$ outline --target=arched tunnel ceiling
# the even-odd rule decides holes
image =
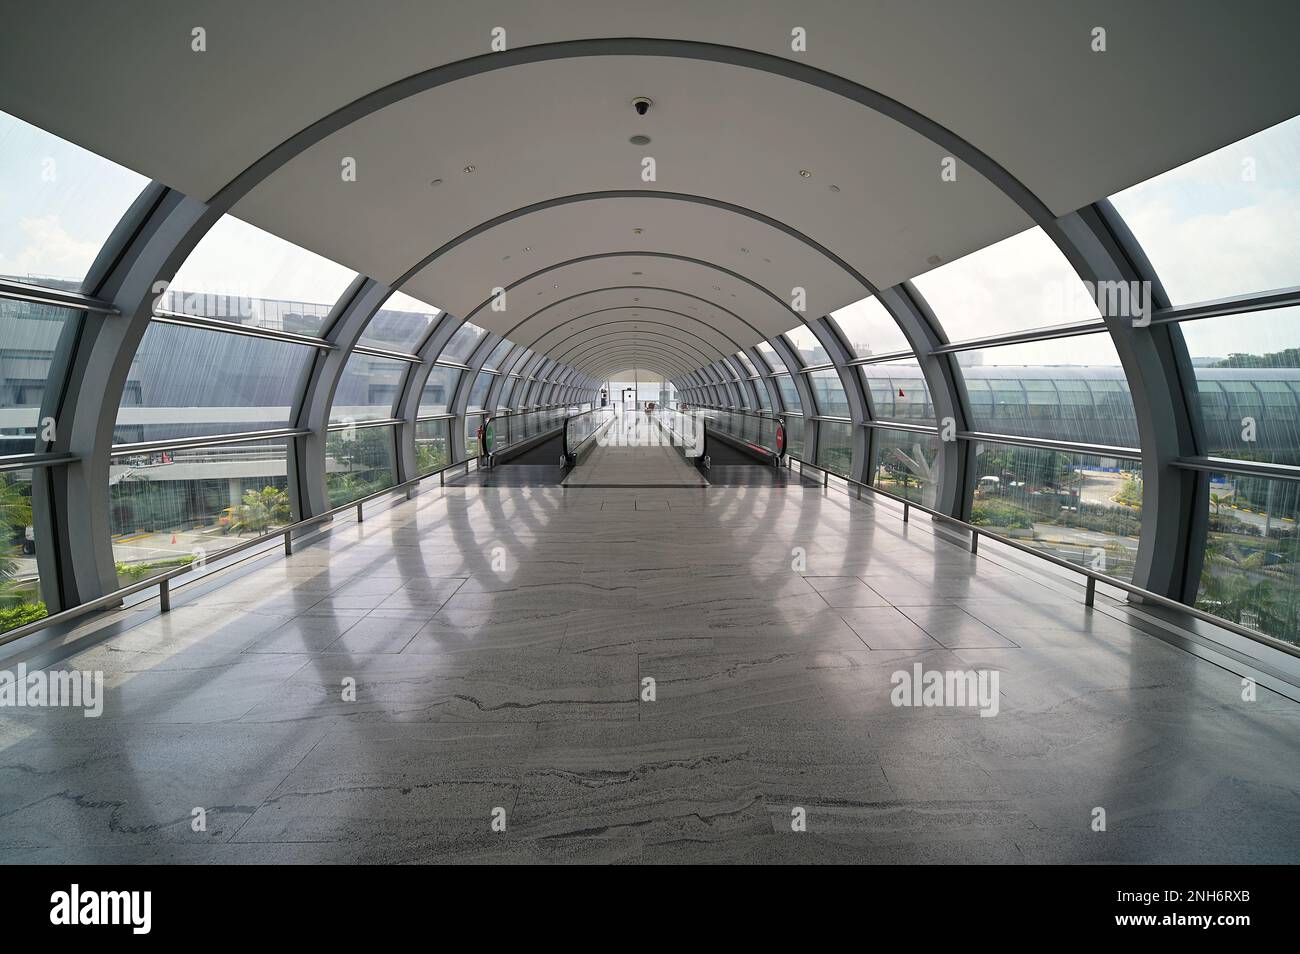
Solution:
[[[664,374],[692,355],[732,352],[798,323],[786,304],[794,286],[808,290],[807,318],[863,298],[865,280],[885,288],[1027,227],[1032,219],[992,181],[960,162],[955,183],[940,180],[940,161],[953,150],[988,156],[994,177],[1062,214],[1292,115],[1300,73],[1291,45],[1300,14],[1294,4],[1267,4],[1266,14],[1243,19],[1229,4],[1170,0],[1072,5],[1013,0],[992,4],[756,2],[739,6],[671,0],[649,5],[603,0],[451,6],[396,0],[375,7],[290,0],[186,4],[139,0],[128,17],[111,5],[87,5],[69,30],[55,4],[10,19],[0,49],[0,108],[199,198],[215,195],[269,153],[338,110],[340,127],[291,154],[234,207],[234,213],[262,228],[426,300],[553,356],[577,356],[590,369],[626,362],[625,349],[643,348]],[[510,53],[489,53],[492,28],[505,27]],[[495,286],[508,287],[506,311],[483,307]],[[629,101],[640,94],[656,101],[647,117],[635,116]],[[59,72],[46,70],[50,38],[59,38]],[[375,91],[419,74],[425,77],[388,96]],[[806,53],[789,48],[795,27],[807,31]],[[643,156],[655,157],[656,181],[641,180]],[[1096,26],[1108,32],[1104,54],[1091,48]],[[356,160],[356,182],[339,175],[344,158]],[[206,51],[190,48],[193,28],[205,30]],[[374,93],[369,110],[344,108]]]

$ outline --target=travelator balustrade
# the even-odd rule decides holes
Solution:
[[[747,449],[777,464],[784,449],[779,439],[779,432],[784,425],[780,418],[753,412],[730,409],[700,408],[698,412],[711,430],[741,444]]]
[[[569,415],[565,418],[563,444],[560,461],[562,466],[572,466],[576,464],[580,456],[594,446],[599,435],[616,420],[618,413],[614,407],[604,406]]]

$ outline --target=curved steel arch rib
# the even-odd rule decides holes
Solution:
[[[600,322],[574,332],[554,343],[551,348],[558,348],[566,342],[582,334],[602,328],[608,328],[615,325],[636,324],[667,328],[693,339],[718,355],[719,360],[727,358],[726,353],[698,335],[670,323],[639,317]],[[626,306],[622,309],[607,309],[611,310],[626,310],[633,307],[640,311],[653,311],[663,313],[667,309],[651,308],[643,308],[639,306]],[[696,347],[693,349],[705,354],[705,349]]]
[[[580,350],[570,356],[566,361],[576,364],[584,360],[594,351],[607,350],[615,348],[643,351],[648,354],[671,355],[680,361],[685,368],[697,360],[695,357],[679,350],[668,344],[656,341],[650,342],[634,342],[621,340],[617,341],[598,342],[588,345],[583,345]]]
[[[645,351],[617,350],[594,355],[586,360],[582,370],[599,378],[604,379],[617,370],[630,370],[639,366],[645,370],[657,372],[667,377],[685,372],[684,366],[674,359],[666,359]]]
[[[399,287],[453,249],[501,225],[535,213],[568,204],[609,199],[645,198],[695,203],[725,210],[761,223],[781,232],[805,245],[855,279],[870,295],[878,291],[873,283],[842,258],[804,233],[780,220],[749,208],[709,197],[683,193],[652,190],[607,190],[552,198],[501,214],[467,230],[443,245],[406,271],[394,282],[393,287]],[[669,253],[657,253],[646,251],[627,251],[625,255],[658,255],[706,264],[714,264]],[[556,267],[551,266],[526,276],[507,286],[507,290]],[[607,256],[613,252],[600,255],[584,256],[560,264],[569,264]],[[470,317],[480,309],[481,305],[469,312]]]
[[[508,336],[522,326],[547,310],[584,296],[612,291],[656,291],[679,295],[695,300],[714,308],[730,316],[749,329],[761,339],[766,340],[766,336],[756,327],[740,315],[709,299],[676,289],[657,286],[637,285],[616,285],[584,290],[552,302],[533,312],[517,323],[502,336]]]
[[[663,339],[663,343],[672,343],[672,349],[693,361],[708,363],[713,360],[693,346],[672,335],[650,330],[638,329],[634,331],[614,331],[590,337],[575,343],[563,351],[555,352],[561,361],[568,361],[571,355],[576,355],[595,343],[609,343],[606,339],[615,338],[619,342],[634,343],[643,335],[656,340]]]
[[[997,161],[953,131],[902,102],[856,82],[805,63],[772,54],[720,44],[660,38],[594,38],[523,46],[444,64],[398,80],[342,106],[303,129],[260,158],[214,195],[207,204],[227,208],[292,158],[359,119],[409,97],[467,78],[526,64],[572,58],[602,56],[666,57],[719,63],[764,72],[815,87],[857,103],[891,119],[935,143],[998,187],[1041,225],[1055,218],[1046,204]]]
[[[568,266],[605,259],[621,259],[633,257],[646,257],[650,259],[666,259],[670,261],[679,261],[712,269],[748,286],[773,300],[803,324],[809,324],[810,320],[802,312],[794,311],[787,301],[766,286],[725,266],[701,259],[694,259],[688,255],[678,255],[672,252],[624,251],[620,252],[599,252],[594,255],[583,255],[539,269],[506,286],[506,293],[527,282]],[[475,316],[494,301],[490,298],[472,308],[464,319],[471,322]],[[853,271],[853,276],[858,279],[870,294],[876,294],[876,287],[859,273]],[[522,321],[505,332],[507,338],[524,322]],[[844,268],[852,270],[846,263]]]
[[[598,363],[613,354],[632,356],[640,355],[645,357],[646,361],[657,360],[669,366],[669,370],[676,373],[688,371],[690,362],[675,353],[653,346],[644,346],[634,347],[611,343],[603,346],[596,346],[597,350],[581,356],[576,366],[582,373],[596,373],[592,368],[593,362]]]
[[[739,350],[743,347],[733,338],[721,329],[710,324],[699,317],[659,306],[644,306],[640,304],[634,305],[619,305],[604,309],[599,309],[579,315],[561,322],[535,338],[525,347],[534,348],[548,335],[571,323],[593,315],[602,314],[611,311],[634,309],[659,312],[678,316],[704,325],[719,334]],[[673,292],[677,294],[687,294],[682,292]]]

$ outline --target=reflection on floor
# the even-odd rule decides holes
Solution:
[[[1084,609],[1073,591],[934,538],[929,527],[832,492],[798,487],[639,490],[433,487],[360,525],[342,524],[324,542],[177,591],[173,613],[127,612],[117,635],[58,665],[103,670],[108,689],[101,719],[67,709],[0,709],[0,859],[7,861],[867,861],[871,862],[1292,861],[1300,859],[1300,819],[1295,750],[1300,707],[1260,689],[1258,702],[1242,702],[1240,678],[1126,626],[1113,606]],[[894,706],[894,673],[997,671],[997,708]],[[1106,831],[1092,830],[1097,808],[1105,810]]]

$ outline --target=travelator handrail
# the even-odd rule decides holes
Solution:
[[[213,573],[227,570],[240,561],[226,562],[231,557],[278,539],[283,539],[284,554],[289,557],[294,551],[293,537],[295,533],[332,520],[334,516],[355,508],[357,523],[364,522],[364,504],[405,491],[406,498],[411,500],[415,486],[437,476],[440,486],[445,486],[446,472],[463,467],[467,476],[476,462],[475,458],[465,458],[312,516],[247,539],[222,550],[213,560],[223,565],[211,568]],[[0,647],[62,623],[72,622],[97,610],[119,606],[126,597],[157,587],[161,612],[170,612],[171,581],[206,567],[206,563],[190,563],[114,590],[101,596],[12,629],[0,635]]]
[[[564,422],[561,461],[562,466],[571,466],[576,463],[578,455],[584,451],[589,443],[594,439],[614,420],[616,413],[613,407],[608,405],[594,408],[566,417]]]
[[[865,490],[874,496],[888,499],[903,505],[902,522],[909,523],[910,510],[919,510],[941,523],[964,529],[970,533],[970,552],[977,555],[980,536],[987,537],[1002,545],[1025,553],[1063,569],[1082,575],[1086,579],[1084,605],[1090,607],[1095,605],[1096,584],[1100,582],[1121,590],[1146,602],[1184,614],[1300,659],[1300,646],[1295,646],[1190,605],[1154,592],[1127,581],[1063,559],[1013,539],[989,532],[979,526],[881,489],[831,471],[792,455],[786,455],[788,469],[798,462],[800,477],[807,466],[823,473],[822,487],[829,488],[831,476],[857,489],[857,498],[861,500],[861,491]]]

